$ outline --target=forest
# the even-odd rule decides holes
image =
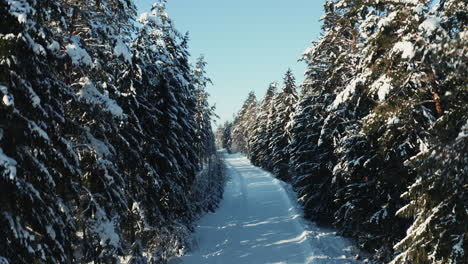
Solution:
[[[468,2],[464,0],[325,0],[321,37],[305,51],[301,59],[307,66],[304,82],[297,83],[291,69],[286,72],[281,83],[272,82],[262,99],[251,92],[234,119],[213,129],[217,109],[209,103],[207,63],[202,55],[190,64],[189,36],[178,31],[166,11],[166,0],[155,1],[150,11],[139,15],[133,0],[0,0],[0,209],[0,264],[33,263],[111,263],[133,264],[165,263],[190,251],[197,220],[220,206],[228,177],[220,148],[247,156],[252,164],[269,172],[294,190],[306,219],[337,230],[340,235],[351,238],[360,249],[368,254],[372,263],[413,264],[468,264]]]
[[[224,183],[222,162],[216,152],[211,126],[214,110],[208,103],[205,88],[209,80],[205,75],[205,61],[201,56],[193,66],[188,64],[187,37],[176,30],[166,12],[164,2],[155,3],[151,12],[141,15],[138,20],[141,26],[135,27],[136,8],[131,0],[62,0],[1,0],[0,5],[0,72],[0,194],[0,263],[162,263],[172,256],[181,254],[189,241],[194,221],[204,212],[214,210],[221,197]]]
[[[468,2],[463,0],[431,1],[378,1],[326,0],[321,38],[306,50],[301,59],[307,64],[306,81],[297,85],[291,71],[286,72],[282,84],[272,82],[262,99],[251,92],[233,121],[227,122],[216,132],[220,144],[231,151],[245,153],[253,164],[271,172],[278,178],[292,185],[308,219],[337,228],[340,234],[353,238],[360,248],[372,253],[374,260],[380,263],[468,263],[468,127]]]

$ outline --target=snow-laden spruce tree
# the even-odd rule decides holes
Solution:
[[[190,195],[191,200],[195,201],[192,205],[193,211],[197,213],[205,211],[214,211],[216,204],[212,201],[219,201],[222,197],[224,187],[223,182],[223,173],[224,167],[220,162],[217,152],[215,142],[215,136],[212,129],[212,120],[217,117],[215,113],[215,106],[211,106],[208,101],[209,94],[206,89],[208,84],[212,84],[211,80],[207,77],[205,68],[207,64],[203,55],[198,58],[193,71],[192,82],[195,88],[194,95],[196,99],[195,116],[195,125],[196,142],[192,143],[196,149],[199,159],[201,172],[197,174]]]
[[[292,115],[294,114],[296,104],[298,96],[297,96],[295,80],[292,72],[289,68],[284,77],[284,81],[282,89],[274,99],[272,103],[275,109],[274,115],[271,120],[271,138],[268,147],[270,152],[269,159],[272,172],[280,179],[285,180],[289,180],[288,171],[289,155],[287,148],[291,138],[290,130],[291,128]]]
[[[231,132],[232,122],[228,121],[225,121],[225,123],[220,125],[218,125],[216,132],[216,144],[218,149],[224,149],[227,153],[231,153],[230,147],[231,137]]]
[[[4,263],[30,263],[39,262],[60,263],[73,262],[73,242],[76,231],[76,223],[67,202],[71,200],[79,200],[79,182],[83,174],[79,166],[78,156],[66,134],[71,137],[79,137],[83,130],[67,118],[68,114],[63,102],[76,100],[73,89],[61,82],[62,74],[59,70],[64,61],[59,53],[60,45],[54,38],[54,33],[49,24],[59,24],[61,30],[65,30],[66,22],[62,23],[63,14],[61,5],[52,1],[0,1],[0,95],[2,99],[0,104],[0,189],[2,194],[0,198],[0,231],[3,237],[0,242],[0,259]]]
[[[327,117],[327,107],[330,103],[332,98],[331,91],[335,88],[330,84],[330,80],[333,63],[340,54],[341,49],[337,40],[341,36],[333,31],[337,24],[338,17],[335,13],[335,7],[333,1],[328,1],[324,4],[325,14],[323,18],[322,37],[303,53],[302,60],[307,63],[307,68],[302,86],[302,95],[299,99],[293,119],[291,131],[291,142],[288,148],[290,154],[289,173],[294,187],[298,193],[299,201],[303,204],[306,217],[314,219],[322,219],[325,215],[317,210],[318,200],[322,196],[319,191],[320,185],[329,175],[331,145],[325,144],[318,145],[323,124]]]
[[[337,202],[340,207],[336,215],[335,223],[347,230],[365,230],[354,226],[366,226],[365,231],[351,232],[372,247],[370,236],[381,241],[382,248],[376,255],[387,261],[391,260],[392,252],[385,252],[399,239],[404,235],[407,224],[394,215],[403,204],[399,196],[414,179],[415,171],[404,163],[430,146],[427,132],[444,112],[440,99],[441,77],[449,68],[456,72],[462,68],[438,62],[444,56],[440,45],[448,35],[443,33],[434,38],[439,22],[429,13],[430,3],[426,1],[389,1],[385,3],[378,3],[374,6],[379,12],[378,22],[364,44],[362,70],[358,76],[360,91],[351,86],[339,94],[334,104],[339,109],[350,103],[358,106],[356,113],[363,124],[362,132],[365,137],[359,140],[365,148],[368,155],[359,156],[350,152],[358,143],[348,144],[343,140],[345,148],[343,154],[349,153],[355,156],[346,157],[338,154],[339,162],[333,171],[339,173],[334,177],[352,180],[347,187],[337,192]],[[370,113],[363,118],[359,102],[370,101]],[[361,35],[365,35],[364,29],[375,23],[373,18],[360,26]],[[374,197],[371,201],[364,204],[355,201],[360,201],[363,196]],[[364,183],[359,184],[358,178],[351,175],[356,175],[364,178]],[[368,213],[361,210],[364,205]]]
[[[266,129],[264,137],[267,139],[265,143],[269,143],[262,150],[260,155],[262,156],[263,160],[263,164],[261,164],[261,167],[269,171],[272,171],[272,149],[270,146],[274,131],[274,121],[276,120],[277,112],[277,105],[276,107],[275,102],[276,100],[279,95],[278,91],[273,97],[269,106],[267,113]]]
[[[142,60],[141,67],[141,78],[143,85],[148,84],[154,87],[153,93],[158,93],[152,102],[155,111],[156,123],[159,128],[151,135],[155,144],[145,145],[145,149],[151,152],[150,160],[156,167],[155,173],[163,179],[155,195],[160,199],[158,206],[166,221],[153,223],[157,236],[145,238],[159,241],[160,252],[164,252],[168,256],[180,253],[177,248],[187,243],[185,235],[188,231],[185,225],[190,222],[193,217],[193,213],[189,206],[190,200],[191,187],[196,180],[196,173],[200,167],[201,160],[193,143],[197,142],[195,117],[197,112],[196,107],[195,88],[192,79],[193,74],[188,63],[187,38],[175,30],[170,19],[165,11],[164,2],[153,5],[151,12],[142,14],[139,19],[142,27],[136,40],[138,59]],[[173,231],[162,227],[171,222],[182,236],[172,236]],[[157,209],[151,214],[157,219]],[[145,208],[150,208],[148,203]],[[143,47],[142,51],[137,47]]]
[[[319,190],[319,186],[325,178],[329,175],[327,167],[329,164],[320,162],[321,159],[326,160],[323,154],[327,155],[328,152],[321,152],[323,149],[316,147],[320,137],[321,127],[326,116],[324,116],[325,112],[324,105],[320,96],[314,95],[307,95],[302,97],[297,105],[296,113],[293,118],[293,125],[291,131],[291,141],[288,148],[290,154],[289,169],[289,173],[292,179],[292,183],[298,195],[299,201],[303,204],[306,218],[317,220],[325,216],[317,210],[317,201],[321,196]]]
[[[426,148],[421,149],[417,156],[408,161],[408,166],[418,173],[416,180],[403,195],[403,198],[408,199],[409,203],[399,210],[397,215],[404,217],[414,217],[415,221],[408,230],[405,238],[395,245],[395,249],[402,251],[391,263],[464,263],[468,261],[468,230],[466,225],[468,217],[467,194],[467,154],[467,129],[468,109],[466,103],[468,99],[468,87],[466,83],[468,72],[466,61],[466,48],[468,44],[467,20],[459,17],[467,14],[468,4],[464,1],[452,1],[442,1],[422,16],[418,28],[418,41],[414,49],[423,51],[423,55],[418,56],[418,52],[415,52],[418,60],[424,62],[426,70],[422,75],[427,81],[425,92],[427,98],[432,98],[427,105],[436,119],[427,132]]]
[[[335,208],[334,199],[336,188],[331,186],[336,182],[332,175],[336,160],[334,149],[349,122],[345,118],[349,111],[345,108],[336,111],[332,105],[336,96],[350,84],[357,73],[360,51],[358,31],[360,19],[352,14],[359,13],[365,14],[364,6],[361,2],[351,1],[327,1],[324,6],[325,12],[323,19],[323,32],[320,40],[304,53],[303,60],[307,62],[308,68],[303,86],[304,95],[300,101],[298,111],[294,117],[293,128],[293,139],[289,147],[291,155],[290,171],[294,185],[298,191],[300,199],[304,204],[305,213],[309,217],[326,221],[332,221]]]
[[[196,146],[198,153],[198,155],[201,159],[201,165],[203,168],[203,163],[209,160],[211,158],[205,155],[211,155],[215,151],[214,136],[211,126],[211,120],[216,116],[215,111],[215,107],[210,105],[208,101],[209,94],[206,90],[208,84],[212,84],[211,80],[207,77],[205,68],[207,63],[202,55],[197,60],[196,64],[193,70],[193,83],[195,87],[194,95],[196,98],[196,113],[195,117],[196,125],[196,135],[197,141]]]
[[[257,111],[258,113],[257,119],[253,127],[254,133],[250,141],[250,145],[251,147],[249,155],[252,163],[253,164],[260,167],[264,167],[265,161],[266,151],[268,151],[269,141],[270,140],[269,135],[270,131],[268,129],[268,116],[270,108],[273,103],[277,88],[277,83],[273,81],[269,86],[265,95]]]
[[[33,233],[45,239],[29,238],[41,244],[27,246],[28,250],[21,254],[15,253],[9,256],[19,257],[25,262],[29,258],[47,260],[54,262],[67,262],[71,258],[102,260],[116,260],[116,254],[122,249],[119,237],[114,231],[118,224],[114,217],[118,211],[126,208],[123,176],[118,171],[118,164],[115,151],[106,136],[108,132],[117,132],[118,127],[114,120],[123,118],[122,109],[106,94],[97,90],[93,84],[83,77],[95,69],[90,55],[85,49],[71,41],[74,35],[92,34],[93,28],[83,26],[79,33],[73,29],[79,23],[72,10],[79,10],[78,6],[70,7],[67,2],[37,1],[22,1],[2,3],[4,15],[15,19],[6,21],[16,33],[22,35],[12,47],[27,50],[21,53],[30,57],[19,60],[18,55],[13,53],[5,55],[5,67],[13,69],[17,67],[30,72],[22,78],[21,84],[26,90],[18,89],[18,99],[25,96],[30,98],[29,106],[18,105],[24,121],[32,122],[28,125],[40,138],[31,136],[29,140],[20,140],[4,149],[7,153],[15,150],[23,158],[15,158],[17,175],[29,187],[27,192],[31,205],[33,193],[42,201],[51,200],[49,210],[44,210],[37,204],[37,210],[42,210],[41,214],[26,208],[31,215],[24,218],[18,213],[11,217],[15,221],[8,221],[16,226],[11,232],[23,226],[30,226],[29,221],[35,222],[36,227],[28,227]],[[16,87],[14,79],[3,79],[6,94],[10,87]],[[56,219],[45,221],[39,219],[53,213]],[[28,204],[28,202],[14,199],[4,203]],[[51,249],[62,251],[61,255],[50,253]],[[56,194],[56,198],[46,198],[52,191]],[[21,241],[21,237],[16,236],[11,242]],[[10,138],[17,138],[19,134],[15,132]],[[47,181],[41,181],[42,174],[47,177]],[[17,244],[17,250],[21,252],[21,244]],[[62,221],[62,228],[55,222]],[[8,96],[13,102],[15,96]],[[5,246],[16,250],[15,246]],[[92,254],[98,250],[101,254]],[[29,162],[39,167],[34,168]],[[8,38],[15,40],[11,34]],[[22,73],[13,74],[19,77]],[[48,243],[47,236],[52,238]],[[25,156],[21,151],[29,154]]]
[[[356,239],[360,247],[375,252],[374,257],[382,262],[407,263],[466,263],[466,192],[464,177],[458,177],[465,174],[464,154],[466,127],[466,1],[441,1],[437,3],[421,0],[369,1],[335,0],[325,2],[324,31],[320,40],[307,50],[304,58],[309,63],[302,94],[291,122],[291,141],[287,145],[290,156],[288,172],[302,202],[307,217],[334,224],[342,233]],[[271,142],[277,132],[278,119],[284,120],[288,117],[279,117],[279,104],[273,103],[269,111],[266,138]],[[265,155],[267,163],[261,166],[274,171],[274,150],[270,147]],[[413,216],[416,220],[407,232]]]
[[[223,128],[222,143],[222,147],[225,148],[228,153],[231,153],[232,145],[232,131],[233,123],[228,121],[226,121],[222,128]]]
[[[362,247],[372,250],[379,250],[376,256],[387,262],[392,257],[391,246],[404,234],[406,223],[395,216],[395,212],[403,204],[399,196],[407,185],[412,181],[414,174],[403,165],[404,161],[417,153],[418,140],[425,137],[421,132],[431,124],[427,117],[432,115],[421,106],[410,101],[415,100],[412,86],[407,82],[412,76],[406,65],[408,57],[404,51],[399,50],[403,44],[402,39],[408,37],[418,18],[413,10],[417,4],[407,1],[390,1],[383,3],[371,3],[364,7],[368,15],[359,25],[359,34],[363,57],[359,71],[347,87],[338,93],[331,107],[340,115],[347,124],[335,147],[337,162],[333,169],[333,178],[335,182],[336,194],[335,203],[338,209],[335,215],[335,224],[346,234],[356,237]],[[408,107],[406,112],[394,116],[393,109],[404,109],[406,104]],[[379,123],[373,122],[380,119]]]
[[[415,217],[415,221],[407,231],[407,236],[395,245],[395,249],[402,250],[391,263],[449,263],[453,264],[466,263],[467,259],[468,241],[467,235],[468,231],[466,223],[468,219],[468,207],[466,202],[468,198],[466,170],[468,157],[466,150],[468,146],[468,126],[466,123],[461,129],[459,135],[450,141],[432,148],[428,152],[420,154],[412,164],[418,172],[418,177],[415,183],[410,186],[407,192],[403,194],[403,198],[408,198],[411,202],[399,210],[397,214],[403,217]],[[437,131],[450,133],[455,132],[442,129]],[[465,120],[467,120],[467,109],[465,108]],[[465,100],[467,98],[465,89]]]
[[[232,149],[235,151],[241,152],[249,156],[250,150],[250,146],[249,142],[251,138],[254,134],[254,126],[257,121],[257,100],[255,94],[252,92],[250,92],[242,107],[233,123],[231,135],[232,139]]]
[[[368,162],[372,156],[371,148],[366,137],[362,133],[362,118],[370,112],[375,103],[365,93],[365,79],[368,73],[362,64],[362,55],[369,48],[375,49],[370,40],[376,31],[382,10],[380,6],[372,6],[373,2],[359,1],[336,1],[333,8],[335,15],[330,16],[339,24],[331,30],[331,34],[344,40],[348,39],[348,44],[341,44],[343,49],[332,64],[330,72],[333,73],[325,84],[334,84],[331,95],[333,99],[327,107],[328,113],[321,130],[318,146],[329,149],[321,152],[328,153],[328,168],[322,173],[330,173],[319,187],[321,198],[314,198],[317,212],[324,214],[325,219],[330,219],[342,234],[356,238],[359,246],[368,250],[374,250],[382,247],[389,248],[392,242],[387,240],[386,234],[388,230],[384,224],[391,223],[376,219],[376,215],[385,218],[388,207],[383,200],[390,196],[377,194],[376,190],[375,181],[370,180],[373,172],[368,170],[368,165],[376,165]],[[398,223],[394,222],[395,230],[402,230]],[[342,79],[343,74],[348,77]],[[382,228],[376,228],[380,224]]]
[[[199,203],[198,199],[204,199],[211,204],[219,199],[220,179],[213,175],[221,170],[217,165],[200,173],[200,161],[214,153],[199,153],[191,143],[196,141],[195,116],[197,110],[193,73],[188,63],[187,39],[176,31],[164,10],[164,3],[157,3],[151,12],[143,16],[141,30],[134,33],[132,18],[136,11],[131,1],[0,1],[0,12],[3,19],[0,29],[0,113],[0,188],[3,192],[0,216],[1,230],[5,237],[0,243],[0,261],[10,263],[66,263],[77,262],[116,263],[125,259],[132,263],[163,262],[172,256],[180,254],[187,245],[191,222],[199,212],[210,208]],[[211,190],[218,190],[201,197],[195,196],[203,182]],[[212,137],[205,139],[207,146],[213,146]],[[136,37],[133,46],[128,45],[131,37]],[[207,147],[205,151],[214,151],[212,147]]]
[[[80,167],[84,172],[80,194],[80,202],[76,209],[85,217],[76,219],[80,236],[76,243],[77,258],[81,261],[117,261],[117,256],[124,251],[124,239],[120,232],[123,228],[125,213],[129,210],[130,198],[126,191],[129,184],[130,170],[125,170],[124,160],[136,160],[141,157],[122,152],[116,146],[128,146],[128,140],[121,133],[122,127],[129,122],[123,103],[130,90],[130,85],[122,79],[132,67],[131,54],[129,46],[136,8],[131,1],[110,1],[64,1],[64,7],[69,25],[66,37],[61,44],[69,60],[64,66],[64,82],[75,90],[82,107],[68,106],[75,109],[70,118],[86,131],[79,137],[71,138],[72,144],[77,146],[76,149],[80,158]]]

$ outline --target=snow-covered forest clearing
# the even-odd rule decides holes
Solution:
[[[252,91],[232,121],[212,129],[216,110],[208,101],[207,87],[211,82],[206,72],[207,63],[202,55],[190,64],[188,35],[178,32],[167,12],[165,0],[156,0],[150,12],[138,15],[133,0],[0,0],[0,264],[45,263],[119,263],[123,264],[174,263],[206,264],[211,263],[316,263],[467,264],[468,257],[468,0],[325,0],[321,36],[303,53],[302,60],[307,66],[304,82],[297,83],[292,71],[287,71],[281,83],[273,82],[260,100]],[[219,154],[216,147],[226,149],[227,153]]]

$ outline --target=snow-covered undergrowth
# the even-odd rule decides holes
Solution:
[[[183,213],[191,215],[190,222],[184,222],[177,219],[164,223],[164,225],[157,229],[152,238],[148,241],[141,241],[141,249],[146,248],[142,253],[142,257],[138,258],[138,264],[149,263],[166,263],[176,257],[182,256],[191,250],[194,246],[193,233],[194,229],[194,225],[199,218],[210,212],[214,212],[218,206],[223,196],[225,181],[225,166],[221,155],[217,154],[213,154],[204,165],[203,169],[197,173],[196,179],[187,197],[189,206],[189,211]],[[137,258],[131,255],[127,255],[120,258],[122,264],[134,264]],[[156,247],[147,245],[153,244],[156,241]]]
[[[217,207],[219,202],[222,198],[224,189],[225,180],[225,165],[223,159],[222,152],[212,155],[208,162],[204,164],[204,168],[197,174],[195,183],[194,183],[191,194],[192,206],[193,210],[198,213],[213,212]]]

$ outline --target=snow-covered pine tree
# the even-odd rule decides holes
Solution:
[[[156,173],[162,178],[159,195],[160,199],[158,205],[166,220],[162,225],[175,224],[183,235],[189,231],[184,227],[193,217],[193,213],[189,208],[190,186],[194,183],[196,173],[199,168],[200,161],[196,149],[191,143],[196,142],[196,126],[195,119],[196,107],[195,88],[191,83],[192,73],[187,60],[188,53],[186,49],[186,38],[173,28],[172,22],[165,11],[164,1],[153,5],[151,12],[142,14],[139,19],[142,26],[135,45],[144,47],[138,54],[138,58],[144,61],[142,65],[142,79],[154,87],[157,97],[153,103],[156,110],[157,120],[159,127],[152,136],[158,143],[159,147],[155,149],[150,162],[156,166]],[[166,230],[158,235],[163,246],[161,251],[168,255],[179,254],[175,251],[167,253],[171,248],[177,250],[172,246],[185,244],[184,237],[170,237],[170,231]],[[155,223],[156,228],[162,228],[159,224]]]
[[[205,210],[210,206],[201,207],[197,198],[206,199],[211,205],[218,200],[221,183],[220,168],[216,163],[195,179],[201,158],[191,144],[196,138],[195,122],[196,104],[192,82],[193,76],[187,60],[187,39],[174,30],[162,3],[155,6],[150,19],[154,24],[143,26],[135,41],[134,52],[127,45],[132,33],[134,8],[131,1],[103,1],[0,1],[0,13],[4,19],[0,23],[0,91],[3,99],[0,108],[0,183],[2,208],[0,218],[1,230],[6,238],[0,242],[0,261],[13,263],[44,262],[51,263],[80,262],[111,263],[120,262],[122,256],[133,255],[131,263],[164,262],[169,257],[179,254],[187,244],[191,222],[200,209]],[[194,197],[204,182],[212,190],[216,190],[211,197]]]
[[[325,2],[324,32],[319,42],[306,52],[305,57],[309,64],[301,100],[293,118],[289,148],[290,158],[289,171],[308,217],[332,223],[344,234],[356,238],[360,247],[377,252],[374,257],[388,263],[394,256],[393,245],[404,237],[410,221],[398,216],[415,216],[416,220],[404,239],[396,245],[395,250],[403,250],[393,262],[438,263],[466,263],[466,209],[464,204],[466,184],[459,176],[464,167],[462,150],[466,133],[466,90],[466,1],[453,0],[434,3],[430,1],[367,1],[338,0]],[[277,104],[272,104],[269,113],[268,131],[276,132],[274,126],[279,114]],[[400,196],[417,176],[417,181],[404,196],[411,203],[395,214],[404,202]],[[274,168],[271,163],[262,166],[270,170]],[[265,159],[272,160],[270,148]],[[446,168],[444,163],[453,164]]]
[[[131,54],[128,45],[133,27],[133,18],[136,13],[136,9],[131,1],[108,0],[110,1],[64,1],[64,8],[67,15],[68,29],[63,41],[64,51],[69,60],[65,65],[64,82],[73,87],[82,106],[75,109],[70,118],[84,128],[84,133],[70,140],[77,148],[81,169],[85,172],[83,177],[80,204],[76,208],[84,217],[77,219],[80,236],[76,243],[79,261],[117,261],[118,255],[122,255],[124,250],[124,238],[120,236],[125,213],[129,211],[130,197],[126,192],[128,185],[129,169],[125,169],[124,160],[135,160],[139,158],[115,148],[128,145],[128,141],[122,135],[122,127],[129,124],[122,103],[126,100],[125,96],[130,90],[130,85],[122,79],[132,67]]]
[[[226,123],[219,125],[217,127],[215,135],[216,139],[216,144],[218,149],[223,149],[230,154],[228,142],[230,141],[230,132],[231,122],[227,121],[224,122]]]
[[[232,136],[232,146],[233,150],[249,155],[250,149],[249,141],[254,134],[253,128],[256,122],[257,114],[257,100],[255,94],[252,92],[250,92],[241,109],[235,119],[233,123],[231,138]]]
[[[260,167],[264,167],[265,161],[266,152],[268,149],[269,143],[268,118],[268,114],[275,97],[276,93],[277,86],[278,86],[276,82],[272,82],[269,86],[265,95],[258,109],[258,116],[253,128],[254,132],[252,137],[250,141],[251,149],[249,154],[251,162],[255,165]]]
[[[232,145],[232,131],[233,123],[228,121],[226,121],[223,126],[222,129],[222,148],[227,149],[225,150],[229,153],[231,153]]]
[[[195,117],[196,125],[196,136],[198,141],[196,144],[198,155],[201,159],[201,165],[203,168],[203,162],[207,162],[210,158],[210,155],[215,152],[214,136],[211,125],[211,121],[216,115],[214,106],[210,106],[208,100],[209,95],[206,89],[208,84],[212,84],[211,80],[205,76],[206,74],[205,68],[207,63],[202,55],[197,60],[195,67],[193,70],[193,83],[195,87],[196,107],[196,113]]]
[[[58,43],[53,41],[53,31],[47,26],[56,23],[61,25],[62,10],[60,4],[53,1],[0,1],[0,88],[2,100],[0,104],[0,204],[0,231],[3,237],[0,242],[0,259],[5,263],[28,263],[41,262],[56,263],[73,262],[73,250],[72,245],[76,228],[74,219],[66,203],[70,200],[78,200],[78,183],[82,173],[79,167],[77,156],[65,134],[78,136],[82,130],[67,118],[67,109],[63,105],[64,101],[74,100],[74,92],[60,81],[62,73],[57,71],[57,66],[64,62],[58,59],[57,48]]]
[[[395,249],[403,251],[390,263],[449,263],[458,264],[467,262],[468,240],[467,236],[468,230],[466,223],[468,221],[467,190],[468,184],[466,175],[468,139],[468,125],[464,124],[456,138],[432,148],[426,152],[418,155],[417,160],[411,163],[418,172],[418,177],[416,181],[402,197],[411,200],[409,204],[400,209],[397,214],[404,217],[415,217],[414,222],[408,230],[405,238],[395,245]],[[442,129],[437,131],[453,135],[454,128],[448,130]],[[464,121],[467,117],[468,110],[464,108]],[[458,119],[453,123],[458,125],[462,123]],[[464,97],[466,101],[467,90],[465,86]]]
[[[120,82],[124,84],[124,92],[119,103],[126,114],[125,122],[120,123],[121,130],[119,134],[124,140],[118,144],[120,159],[124,162],[121,171],[125,172],[127,183],[127,194],[129,198],[129,207],[122,220],[122,232],[130,250],[127,254],[132,255],[131,263],[138,263],[137,261],[162,261],[165,255],[170,256],[177,253],[169,242],[173,239],[174,245],[181,243],[180,234],[176,233],[172,236],[168,230],[161,227],[173,225],[174,214],[169,212],[173,209],[167,204],[172,196],[168,190],[173,183],[174,179],[167,176],[162,167],[164,163],[160,161],[166,158],[163,152],[165,142],[159,138],[159,133],[166,129],[160,121],[164,114],[160,106],[162,97],[160,80],[163,74],[162,60],[167,59],[161,50],[156,48],[155,44],[159,36],[159,32],[156,24],[147,25],[143,20],[142,26],[135,39],[132,48],[132,66],[127,73],[120,78]],[[155,23],[162,16],[168,16],[164,13],[152,12]],[[157,252],[151,249],[156,243],[164,244]],[[186,232],[183,227],[179,226],[179,231]]]
[[[224,130],[224,124],[220,125],[215,126],[217,127],[215,133],[215,144],[217,149],[222,149],[224,148],[223,144]]]
[[[379,66],[385,67],[393,63],[370,59],[369,56],[378,56],[392,50],[387,46],[393,41],[397,42],[397,38],[389,32],[381,29],[389,27],[389,19],[393,19],[392,10],[402,11],[411,6],[403,1],[393,3],[389,1],[384,3],[370,3],[362,7],[366,17],[358,24],[361,47],[364,56],[357,74],[352,82],[339,92],[331,108],[341,116],[341,121],[346,127],[336,141],[335,154],[337,161],[333,169],[334,184],[330,187],[336,191],[335,205],[338,209],[334,216],[334,224],[341,229],[343,233],[357,238],[360,246],[369,250],[379,250],[376,256],[387,262],[392,255],[391,246],[404,232],[407,223],[395,217],[395,212],[401,205],[400,195],[402,189],[411,179],[411,174],[403,168],[403,160],[389,158],[392,151],[411,156],[413,152],[408,149],[397,149],[405,146],[404,142],[411,142],[411,139],[404,138],[402,131],[393,129],[395,125],[390,117],[374,127],[387,135],[394,135],[402,140],[385,150],[381,149],[383,138],[379,135],[370,135],[366,133],[367,128],[366,118],[381,114],[392,114],[387,110],[371,113],[388,101],[384,90],[389,87],[384,78],[380,79],[379,74],[392,72],[379,69]],[[374,88],[382,90],[380,101],[375,98],[376,92],[368,92]],[[401,24],[395,24],[394,30],[402,33]],[[374,41],[380,37],[385,38],[382,42]],[[405,19],[408,24],[412,19]],[[398,80],[405,79],[399,75]],[[395,178],[390,181],[393,174]],[[401,17],[394,22],[400,21]]]
[[[288,148],[290,154],[289,173],[292,179],[292,183],[298,194],[299,201],[303,203],[306,217],[316,219],[320,218],[322,214],[318,213],[313,209],[314,203],[312,197],[319,198],[320,196],[317,190],[319,184],[329,175],[327,167],[329,164],[327,156],[322,154],[329,153],[317,148],[323,123],[326,118],[326,108],[330,101],[330,94],[331,87],[327,85],[327,81],[330,77],[331,68],[335,59],[340,54],[336,54],[340,49],[334,45],[336,37],[332,30],[336,25],[337,16],[334,11],[334,6],[332,1],[328,1],[324,4],[325,14],[323,18],[322,35],[318,42],[314,42],[312,46],[305,51],[301,60],[306,62],[308,67],[305,74],[305,79],[302,85],[302,96],[299,100],[296,111],[293,117],[291,132],[291,142]],[[322,156],[324,163],[317,159]]]
[[[310,198],[315,192],[311,189],[314,185],[319,183],[327,174],[322,173],[326,170],[319,168],[322,166],[326,167],[327,162],[322,163],[316,160],[318,153],[316,152],[322,124],[326,117],[326,107],[330,102],[330,95],[326,88],[326,82],[329,77],[330,69],[336,55],[336,49],[327,50],[334,44],[334,37],[331,30],[335,25],[336,16],[333,12],[334,8],[331,2],[328,0],[324,6],[325,14],[323,18],[322,35],[318,42],[314,42],[312,46],[305,51],[301,60],[307,63],[307,68],[304,82],[301,84],[302,88],[302,95],[298,102],[296,111],[293,117],[291,132],[291,144],[288,146],[290,155],[289,172],[291,176],[293,185],[298,193],[299,199],[305,206],[305,212],[307,217],[319,216],[320,214],[313,213],[309,210]]]
[[[229,154],[230,152],[231,154],[232,144],[232,122],[226,121],[225,125],[224,123],[223,138],[223,148],[225,148]]]
[[[328,34],[324,34],[325,40],[333,36],[335,48],[334,56],[338,59],[332,61],[329,71],[331,73],[324,84],[327,90],[331,92],[332,101],[328,103],[325,121],[321,129],[318,146],[322,149],[319,156],[326,159],[319,159],[319,163],[327,163],[328,167],[323,170],[321,174],[329,174],[318,186],[318,195],[307,200],[313,206],[312,212],[320,216],[323,220],[330,221],[338,228],[342,234],[356,238],[360,247],[370,250],[375,246],[384,244],[388,248],[388,242],[375,243],[376,239],[382,238],[382,236],[374,234],[375,230],[366,220],[371,219],[370,223],[383,224],[382,220],[377,222],[371,215],[375,212],[384,217],[388,208],[380,206],[378,200],[374,198],[375,186],[371,186],[372,181],[368,181],[370,173],[364,166],[369,159],[370,148],[366,138],[361,133],[361,120],[370,110],[374,103],[364,93],[365,87],[363,81],[367,73],[362,69],[361,60],[362,54],[368,47],[369,38],[375,34],[375,28],[379,20],[379,11],[377,7],[372,6],[372,2],[344,0],[331,3],[328,9],[333,11],[330,15],[331,25],[338,24]]]
[[[440,92],[433,77],[435,71],[436,76],[443,76],[437,71],[451,69],[433,61],[435,57],[443,57],[442,52],[434,50],[444,38],[442,33],[437,40],[432,33],[437,31],[437,20],[427,13],[430,7],[429,1],[389,1],[385,3],[378,3],[374,6],[380,16],[372,34],[365,43],[362,73],[358,75],[365,88],[364,92],[354,93],[350,97],[343,94],[340,103],[357,104],[362,101],[375,102],[370,104],[372,112],[363,118],[363,111],[356,111],[358,119],[363,121],[363,132],[367,139],[368,150],[367,155],[346,157],[338,153],[340,167],[334,169],[338,174],[337,179],[351,180],[346,187],[337,192],[337,203],[341,206],[336,215],[335,224],[347,230],[365,230],[357,227],[364,223],[367,231],[353,232],[353,236],[360,237],[364,247],[374,249],[372,245],[382,245],[376,256],[387,262],[392,258],[391,246],[404,235],[407,223],[395,217],[395,213],[402,205],[400,195],[413,180],[415,175],[415,171],[405,165],[405,161],[409,160],[429,146],[427,131],[442,112],[437,98]],[[344,146],[349,145],[342,154],[351,153],[353,146],[366,145],[364,141],[358,140],[364,144],[347,144],[343,141]],[[365,196],[373,197],[372,202],[359,203]],[[358,178],[349,176],[360,174],[366,180],[360,184]],[[375,25],[375,18],[370,17],[371,25]],[[357,167],[353,160],[360,162]],[[362,210],[364,203],[367,211]]]
[[[326,106],[322,100],[330,101],[319,95],[315,95],[309,94],[302,98],[297,105],[297,111],[293,118],[293,126],[291,130],[291,142],[288,148],[290,154],[289,169],[293,186],[297,192],[299,201],[303,204],[304,208],[305,216],[310,219],[325,221],[327,218],[330,223],[330,212],[326,213],[323,209],[331,211],[332,207],[323,205],[319,200],[326,196],[320,190],[323,181],[330,177],[330,145],[324,143],[318,144],[321,137],[322,127],[327,116]]]
[[[269,171],[272,171],[272,161],[271,156],[272,154],[271,141],[273,137],[274,130],[273,128],[274,122],[276,119],[277,111],[277,107],[275,104],[275,100],[276,102],[278,96],[280,95],[277,92],[271,100],[267,114],[267,118],[265,135],[264,136],[267,140],[264,144],[268,143],[268,145],[264,148],[260,154],[262,156],[263,160],[263,164],[261,164],[261,167]]]
[[[421,149],[420,153],[409,162],[409,166],[417,172],[417,179],[402,196],[410,200],[408,204],[399,210],[397,215],[407,217],[415,217],[415,221],[408,230],[405,238],[395,245],[396,250],[403,250],[391,263],[464,263],[468,261],[468,231],[466,223],[468,218],[467,197],[467,184],[466,170],[468,158],[466,154],[467,144],[468,126],[466,122],[468,118],[468,109],[466,103],[468,99],[468,87],[466,83],[468,72],[466,61],[466,49],[468,45],[467,30],[468,22],[466,18],[468,7],[466,1],[451,0],[453,1],[441,1],[420,18],[418,29],[420,39],[415,50],[423,50],[422,58],[415,54],[418,61],[423,61],[430,70],[423,75],[429,77],[427,88],[423,89],[428,99],[427,107],[432,110],[433,117],[439,117],[430,128],[425,131],[429,136],[425,143],[428,148]]]
[[[362,13],[363,7],[362,2],[350,1],[327,1],[324,6],[325,12],[322,37],[312,47],[306,50],[303,58],[308,64],[308,68],[303,86],[305,96],[300,101],[298,111],[294,118],[293,139],[289,147],[291,155],[290,172],[293,178],[293,183],[299,194],[299,198],[304,204],[306,216],[314,219],[328,222],[332,221],[335,209],[334,196],[336,189],[335,180],[332,176],[333,168],[337,162],[334,149],[341,136],[347,123],[343,118],[347,110],[346,108],[338,110],[332,109],[332,104],[337,95],[349,85],[356,74],[359,61],[359,45],[358,30],[360,19],[352,14]]]
[[[272,132],[269,144],[271,164],[271,169],[275,176],[283,180],[290,180],[288,173],[289,154],[287,148],[287,147],[291,139],[291,133],[290,135],[292,116],[294,114],[297,97],[295,79],[291,70],[289,68],[284,77],[284,82],[282,90],[274,99],[273,103],[275,106],[275,115],[272,121]]]

